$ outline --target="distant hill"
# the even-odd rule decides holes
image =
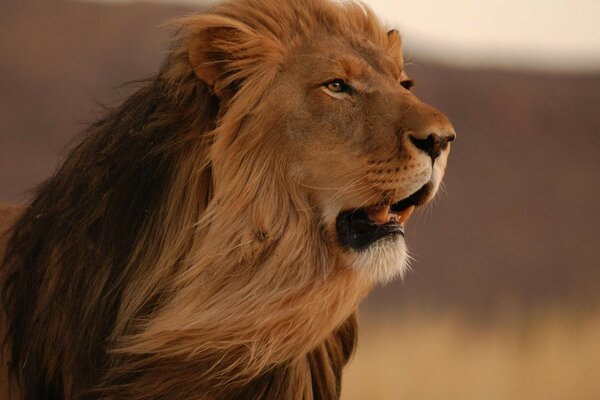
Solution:
[[[407,239],[417,261],[404,282],[396,282],[374,293],[369,304],[386,302],[395,304],[419,303],[435,307],[451,306],[486,311],[497,304],[529,307],[570,302],[583,309],[590,308],[600,300],[600,265],[598,254],[600,231],[600,75],[578,76],[456,69],[433,65],[417,56],[408,69],[417,82],[416,94],[449,114],[459,135],[452,153],[444,192],[433,206],[417,215],[408,228]],[[54,1],[3,0],[0,24],[0,201],[26,201],[26,192],[52,173],[67,144],[103,111],[99,104],[114,105],[131,90],[122,83],[155,74],[166,45],[169,31],[159,26],[167,19],[190,12],[190,7],[144,4],[116,5]]]

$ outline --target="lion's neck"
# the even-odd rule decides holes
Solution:
[[[314,209],[299,201],[302,196],[270,197],[264,192],[277,193],[281,191],[250,184],[246,186],[232,185],[239,191],[247,190],[248,186],[255,188],[256,194],[237,193],[230,187],[224,197],[218,188],[195,228],[192,241],[179,269],[173,274],[165,291],[172,294],[167,297],[163,307],[145,318],[145,322],[126,337],[119,351],[125,359],[117,373],[118,380],[131,382],[132,376],[147,378],[153,375],[150,371],[159,366],[163,371],[166,365],[172,366],[173,381],[181,381],[180,373],[186,374],[193,370],[200,385],[205,386],[209,381],[225,386],[245,386],[272,370],[298,363],[297,368],[308,368],[306,363],[310,353],[324,344],[333,333],[350,317],[370,288],[354,271],[343,265],[337,256],[328,250],[327,234],[314,216]],[[244,202],[244,198],[257,199],[262,201]]]

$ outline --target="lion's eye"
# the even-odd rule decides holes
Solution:
[[[344,81],[340,79],[336,79],[336,80],[331,81],[324,84],[325,87],[330,91],[334,93],[340,93],[349,92],[351,91],[351,87]]]
[[[407,79],[400,82],[400,85],[407,90],[409,90],[415,86],[414,81],[410,79]]]

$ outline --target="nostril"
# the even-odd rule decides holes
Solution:
[[[421,139],[414,136],[410,135],[410,139],[413,144],[419,149],[427,153],[434,160],[440,155],[442,150],[444,150],[447,146],[447,142],[449,141],[449,137],[445,137],[443,138],[438,135],[434,133],[432,133],[424,139]]]
[[[446,139],[447,142],[451,142],[455,140],[456,136],[455,134],[451,134],[447,136]]]

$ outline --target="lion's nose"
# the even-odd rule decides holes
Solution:
[[[413,144],[419,149],[427,153],[431,158],[433,162],[437,157],[439,157],[442,151],[448,147],[448,143],[454,140],[456,136],[453,132],[445,135],[440,135],[436,133],[430,133],[426,138],[422,139],[412,135],[410,135],[410,139]]]

